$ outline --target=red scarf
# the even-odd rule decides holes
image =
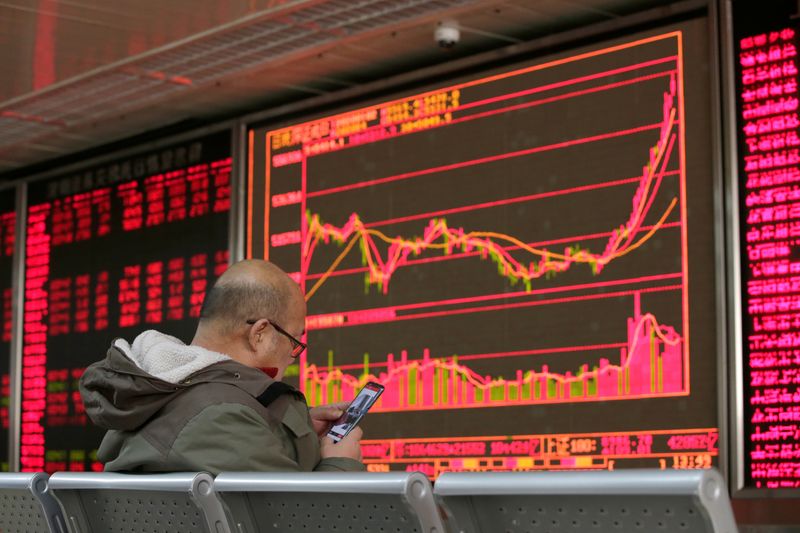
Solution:
[[[268,367],[264,368],[260,368],[260,370],[270,377],[274,379],[278,373],[278,369],[274,367]]]

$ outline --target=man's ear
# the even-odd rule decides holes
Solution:
[[[250,326],[248,333],[248,342],[251,349],[255,351],[260,343],[264,340],[267,333],[266,329],[269,324],[269,321],[265,319],[260,319]]]

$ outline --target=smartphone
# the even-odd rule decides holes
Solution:
[[[348,434],[359,422],[384,391],[384,386],[374,382],[369,382],[362,388],[339,419],[335,421],[328,435],[334,442],[338,442]]]

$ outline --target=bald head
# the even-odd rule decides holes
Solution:
[[[264,318],[281,322],[289,311],[303,305],[303,297],[299,287],[283,270],[268,261],[252,259],[236,263],[225,271],[206,294],[202,309],[200,323],[202,327],[211,326],[221,335],[229,335],[246,326],[246,321]]]

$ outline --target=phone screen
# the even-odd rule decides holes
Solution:
[[[362,388],[343,414],[333,425],[328,434],[334,442],[338,442],[348,434],[358,423],[370,408],[377,400],[385,388],[377,383],[369,382]]]

